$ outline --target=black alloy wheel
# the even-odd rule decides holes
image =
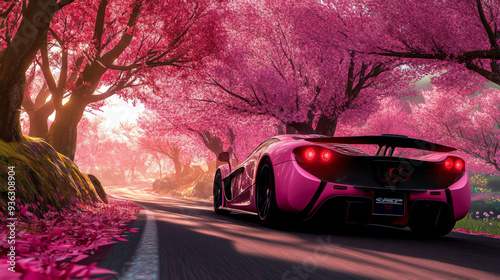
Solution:
[[[275,192],[275,184],[273,171],[271,163],[269,161],[265,161],[261,166],[258,173],[257,188],[256,198],[257,200],[257,208],[258,214],[260,221],[263,225],[269,226],[275,223],[279,210],[276,203]]]

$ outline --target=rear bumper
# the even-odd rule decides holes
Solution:
[[[404,215],[381,215],[373,214],[373,207],[374,195],[376,191],[386,189],[334,184],[329,182],[323,182],[302,169],[293,161],[289,161],[274,166],[276,187],[276,199],[279,208],[286,212],[296,214],[307,220],[321,211],[321,215],[328,213],[341,216],[344,222],[369,223],[399,226],[405,226],[409,223],[410,217],[430,210],[439,212],[444,209],[455,221],[465,217],[469,209],[471,200],[469,179],[466,173],[456,182],[446,189],[428,190],[393,190],[403,194],[405,201],[405,208]]]

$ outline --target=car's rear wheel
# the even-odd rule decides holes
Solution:
[[[258,172],[256,196],[257,208],[259,219],[262,224],[267,226],[276,225],[280,212],[278,207],[276,203],[276,197],[274,175],[272,165],[270,161],[266,160],[260,167]]]
[[[213,198],[214,212],[217,214],[228,214],[230,211],[219,208],[222,206],[223,200],[223,192],[221,174],[220,170],[217,170],[214,178],[213,191]]]

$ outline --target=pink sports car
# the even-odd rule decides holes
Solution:
[[[231,167],[228,153],[221,153],[218,160],[229,163],[220,166],[216,171],[213,189],[214,209],[217,214],[227,213],[235,209],[257,213],[263,225],[273,225],[285,216],[291,216],[304,220],[319,216],[324,223],[334,223],[379,224],[400,227],[408,226],[417,234],[429,236],[440,236],[449,233],[453,228],[456,221],[465,217],[469,210],[471,199],[470,185],[463,158],[453,154],[454,148],[404,136],[387,134],[379,136],[330,137],[318,135],[283,135],[270,138],[262,143],[239,165]],[[397,149],[415,149],[426,150],[428,154],[406,158],[393,155]],[[370,155],[351,145],[378,145],[375,155]]]

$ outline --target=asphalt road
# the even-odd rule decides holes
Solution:
[[[291,279],[295,280],[312,279],[500,279],[500,239],[455,233],[433,240],[424,240],[416,238],[409,230],[374,226],[357,228],[349,228],[341,231],[331,232],[318,228],[302,225],[284,229],[270,229],[259,225],[253,215],[239,213],[222,216],[214,214],[211,202],[196,201],[156,196],[148,192],[150,185],[137,185],[124,187],[108,187],[109,191],[119,196],[127,198],[149,208],[154,216],[158,233],[159,269],[160,279]]]

